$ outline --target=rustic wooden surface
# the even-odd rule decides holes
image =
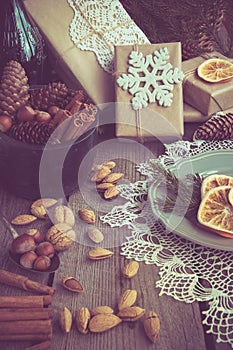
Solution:
[[[77,231],[77,242],[68,250],[60,254],[61,262],[60,268],[54,275],[30,273],[13,265],[9,260],[7,250],[11,240],[11,235],[0,221],[0,267],[16,273],[20,273],[40,282],[52,284],[56,289],[52,305],[55,310],[55,316],[53,322],[52,350],[62,349],[67,350],[100,350],[104,349],[123,350],[155,349],[162,350],[230,350],[230,346],[225,344],[217,344],[213,336],[205,333],[201,320],[201,309],[206,308],[205,304],[196,302],[189,304],[177,301],[167,295],[159,296],[160,290],[154,286],[159,277],[159,269],[154,265],[147,265],[141,261],[138,274],[133,279],[126,279],[121,272],[121,268],[128,260],[120,254],[120,244],[130,232],[125,228],[110,229],[98,219],[96,224],[105,234],[105,239],[102,246],[106,246],[114,252],[113,257],[102,261],[91,261],[86,257],[91,245],[90,241],[84,239],[85,228],[81,223]],[[101,305],[109,305],[117,311],[117,304],[120,294],[127,289],[136,289],[138,293],[136,304],[148,310],[153,310],[158,313],[161,323],[161,330],[156,344],[152,344],[145,335],[141,319],[134,323],[123,322],[115,328],[104,333],[98,334],[89,333],[85,335],[78,333],[74,324],[69,334],[62,333],[58,323],[58,313],[65,306],[69,308],[74,316],[77,309],[83,306],[90,308]],[[122,142],[116,145],[123,156],[117,160],[117,169],[125,173],[125,177],[130,181],[140,180],[140,176],[135,170],[135,162],[139,156],[132,147]],[[31,201],[13,196],[1,186],[0,191],[1,211],[10,219],[19,214],[29,212]],[[84,287],[84,292],[77,294],[65,290],[61,285],[61,278],[66,275],[75,276]],[[75,211],[81,208],[90,206],[83,194],[78,191],[70,197],[69,202]],[[28,342],[0,342],[0,349],[9,350],[20,350],[31,344]],[[30,293],[0,284],[0,295],[29,295]],[[154,156],[162,152],[163,148],[161,143],[146,144]],[[192,132],[195,128],[196,124],[186,124],[184,139],[190,139]],[[44,233],[50,224],[48,221],[39,220],[33,227],[37,225]],[[96,154],[95,163],[103,156],[107,159],[112,159],[112,155],[105,146],[106,155]],[[106,209],[97,203],[95,208],[96,212],[101,214]],[[141,151],[141,158],[148,156],[148,151],[143,147]],[[106,137],[100,136],[100,141]],[[92,201],[95,203],[95,196]],[[92,189],[87,189],[91,193]],[[116,204],[113,200],[112,205]]]

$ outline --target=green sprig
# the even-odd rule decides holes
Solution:
[[[156,178],[158,179],[158,186],[165,188],[166,198],[160,198],[157,200],[157,204],[163,212],[169,212],[174,211],[177,215],[181,215],[190,216],[196,214],[196,213],[201,201],[201,184],[203,180],[199,174],[187,174],[182,180],[177,178],[177,177],[173,172],[168,169],[164,168],[160,163],[156,162],[151,164]]]

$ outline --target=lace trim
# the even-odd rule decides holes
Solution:
[[[114,45],[141,44],[149,43],[149,41],[143,32],[139,29],[118,0],[67,0],[74,12],[74,16],[70,24],[70,36],[75,45],[82,50],[89,50],[95,53],[96,56],[99,63],[104,70],[110,73],[114,73]]]
[[[217,335],[217,342],[228,342],[233,348],[233,335],[232,331],[233,317],[233,297],[232,293],[233,287],[233,265],[232,252],[221,251],[200,246],[168,232],[161,223],[155,221],[150,205],[146,198],[148,186],[153,179],[153,172],[151,161],[159,162],[167,167],[175,163],[179,159],[217,149],[233,149],[233,141],[226,140],[210,142],[204,141],[196,142],[180,141],[165,146],[165,153],[157,159],[144,163],[139,164],[137,168],[141,173],[147,176],[146,180],[127,185],[118,185],[121,194],[127,201],[124,205],[113,208],[112,211],[101,217],[102,221],[113,227],[126,225],[131,230],[131,234],[122,245],[122,250],[121,254],[130,259],[134,259],[138,261],[143,261],[148,264],[155,264],[160,267],[159,278],[155,286],[160,288],[160,295],[166,294],[178,300],[190,303],[197,301],[209,301],[209,309],[203,312],[204,317],[203,324],[207,325],[207,332]]]

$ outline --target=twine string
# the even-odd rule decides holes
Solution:
[[[207,59],[216,58],[221,59],[221,57],[215,52],[211,53],[204,53],[201,55],[200,55],[202,58]],[[189,70],[185,73],[185,77],[183,81],[183,83],[184,85],[188,78],[196,72],[197,68],[196,67]],[[222,112],[223,110],[223,108],[216,98],[212,95],[211,94],[211,98],[215,103]],[[232,62],[233,62],[233,59],[228,58],[229,61]]]
[[[108,29],[106,28],[101,28],[96,29],[92,22],[85,14],[80,5],[76,2],[75,5],[81,14],[81,15],[83,18],[87,23],[90,26],[91,30],[88,34],[81,38],[76,44],[77,46],[84,41],[94,34],[98,35],[104,42],[105,44],[108,48],[111,53],[114,54],[114,48],[112,44],[108,42],[108,41],[105,37],[106,34],[115,30],[121,27],[126,27],[133,23],[134,23],[132,19],[127,20],[127,21],[118,23],[114,26]]]

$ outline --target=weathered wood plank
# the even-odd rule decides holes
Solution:
[[[120,255],[119,234],[124,241],[129,232],[126,228],[112,229],[113,235],[105,224],[98,220],[96,224],[107,235],[102,245],[114,251],[113,257],[103,261],[89,261],[87,255],[91,245],[90,241],[80,238],[85,236],[85,228],[80,224],[78,243],[69,250],[63,254],[61,269],[55,273],[54,284],[57,290],[56,298],[54,302],[55,309],[59,310],[64,306],[68,306],[74,315],[76,309],[82,306],[90,308],[100,305],[110,305],[117,313],[117,304],[120,294],[127,289],[136,289],[138,293],[136,304],[148,310],[155,310],[161,318],[161,331],[157,344],[155,345],[156,349],[206,349],[198,302],[191,304],[181,303],[170,297],[164,296],[159,297],[159,289],[155,288],[159,270],[155,265],[147,265],[141,262],[138,274],[133,279],[127,279],[121,274],[121,269],[128,260]],[[134,323],[124,322],[110,331],[100,334],[92,334],[82,335],[78,333],[74,325],[69,335],[65,336],[61,333],[57,321],[54,329],[53,350],[60,346],[72,350],[78,345],[79,349],[95,349],[110,348],[115,350],[149,349],[153,346],[145,335],[141,319]],[[133,181],[141,179],[139,174],[135,172],[135,163],[124,158],[125,153],[128,159],[137,159],[138,155],[133,148],[128,147],[122,143],[117,147],[121,148],[122,156],[118,158],[116,171],[120,170],[124,171],[128,180]],[[99,204],[93,186],[90,191],[92,195],[92,202],[89,201],[89,195],[85,194],[83,199],[81,194],[77,193],[71,197],[70,202],[75,211],[84,207],[92,208],[97,212],[103,213],[103,203]],[[63,290],[61,286],[61,280],[64,275],[75,276],[85,288],[84,292],[71,299],[68,292]],[[102,158],[106,160],[115,159],[106,147],[105,154],[97,154],[94,158],[97,164],[101,162]],[[146,160],[147,152],[142,146],[141,151]],[[119,198],[110,205],[115,206],[117,202],[121,203]]]
[[[18,267],[11,262],[8,256],[8,249],[10,245],[12,238],[11,234],[5,227],[2,221],[0,219],[0,264],[1,268],[16,273],[26,276],[35,281],[46,284],[48,283],[49,275],[47,274],[35,273],[27,271]],[[19,198],[5,191],[4,188],[0,188],[0,200],[1,210],[6,217],[9,221],[17,215],[26,213],[30,213],[29,212],[31,201],[24,199]],[[20,295],[32,295],[34,294],[17,288],[0,284],[0,295],[7,295],[11,296]],[[19,342],[14,342],[0,342],[0,348],[6,350],[20,350],[25,348],[30,343],[25,341]],[[35,227],[40,228],[44,227],[45,222],[39,220],[31,224],[27,227]],[[26,227],[18,227],[17,229],[19,233],[23,233]]]

